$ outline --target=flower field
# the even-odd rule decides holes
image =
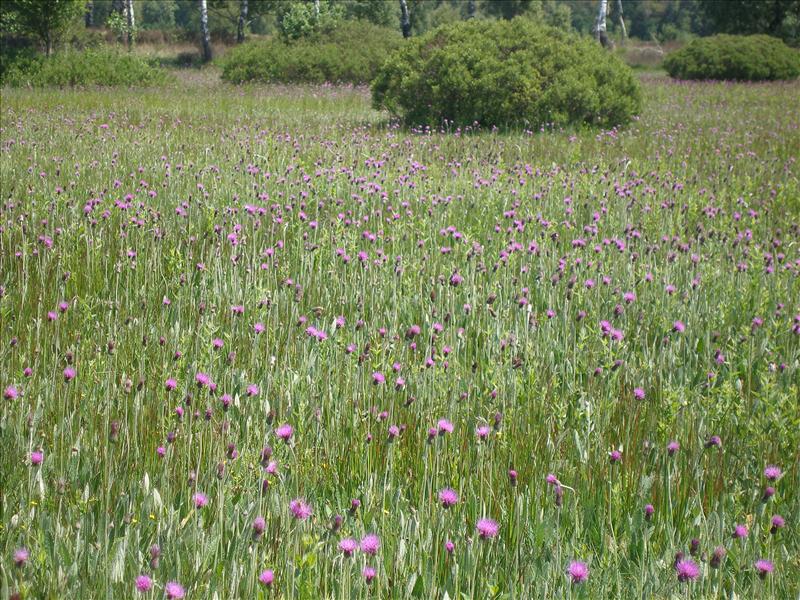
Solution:
[[[676,83],[652,77],[643,81],[647,108],[625,129],[520,132],[403,130],[372,110],[365,90],[333,87],[212,87],[191,80],[180,87],[121,91],[2,90],[0,145],[0,598],[797,598],[800,593],[800,118],[800,83],[746,84]]]

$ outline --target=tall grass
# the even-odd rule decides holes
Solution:
[[[3,91],[0,169],[3,190],[0,241],[0,580],[3,597],[60,598],[133,597],[137,575],[151,576],[156,598],[175,580],[190,597],[581,598],[789,598],[798,596],[799,311],[798,112],[790,110],[799,85],[678,84],[649,79],[646,111],[628,129],[550,131],[498,135],[489,131],[403,131],[372,110],[361,89],[181,87],[144,91]],[[380,537],[378,553],[345,556],[337,544],[373,533]],[[678,551],[699,565],[699,577],[680,582],[674,565]],[[566,571],[572,560],[588,564],[588,580],[573,584]],[[475,527],[483,517],[499,523],[498,536],[482,540]],[[311,517],[298,520],[289,509],[295,498],[311,504]],[[453,488],[460,500],[446,510],[438,499],[442,488]],[[762,578],[754,565],[759,558],[771,561],[775,571]],[[783,471],[775,483],[764,478],[770,463]],[[711,566],[715,547],[728,550],[717,569]],[[286,443],[275,429],[288,422],[294,431]],[[268,568],[276,578],[268,588],[257,579]],[[773,514],[785,518],[785,526],[770,534]],[[733,539],[736,524],[748,526],[747,538]],[[25,547],[30,554],[16,566],[14,550]],[[257,516],[265,517],[262,534],[252,528]]]

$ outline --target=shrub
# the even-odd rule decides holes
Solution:
[[[547,124],[585,123],[602,126],[612,126],[626,122],[641,109],[641,94],[638,83],[630,69],[592,40],[554,28],[538,25],[529,19],[517,18],[510,21],[492,21],[474,20],[444,26],[410,42],[392,55],[382,67],[372,85],[373,103],[376,108],[383,108],[412,125],[438,125],[446,121],[459,126],[474,124],[534,128]]]
[[[152,62],[131,54],[105,49],[91,49],[81,52],[70,50],[58,53],[50,57],[24,55],[3,65],[1,84],[17,87],[22,86],[42,87],[47,86],[143,86],[161,83],[166,79],[166,73]]]
[[[259,42],[249,42],[233,49],[221,60],[223,80],[233,83],[251,82],[312,83],[336,82],[357,84],[369,82],[375,75],[379,66],[389,53],[400,45],[402,40],[399,32],[365,22],[347,21],[315,34],[295,40],[287,40],[276,38]]]
[[[671,77],[683,79],[760,81],[792,79],[800,76],[800,53],[784,44],[781,40],[764,35],[738,36],[722,34],[715,36],[695,39],[681,49],[669,55],[664,62],[664,67]]]

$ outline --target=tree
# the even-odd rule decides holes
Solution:
[[[135,35],[135,17],[133,0],[126,0],[125,8],[127,43],[129,50],[132,49]]]
[[[72,21],[84,14],[86,7],[84,0],[50,0],[46,2],[39,0],[3,0],[3,9],[10,24],[16,32],[38,38],[44,46],[46,55],[50,57],[54,45],[60,36]]]
[[[94,8],[92,0],[87,0],[85,8],[85,16],[84,14],[85,26],[88,28],[93,27],[94,22],[93,17]]]
[[[248,7],[248,0],[240,0],[240,9],[238,21],[237,26],[237,43],[242,43],[245,39],[245,28],[247,23]]]
[[[607,34],[607,28],[608,0],[599,0],[598,13],[597,19],[595,25],[595,35],[597,40],[606,48],[613,47],[613,43]]]
[[[200,16],[200,24],[202,41],[203,57],[204,62],[210,62],[212,58],[212,49],[210,39],[210,35],[208,23],[208,15],[207,0],[199,0]]]
[[[401,18],[401,27],[402,33],[404,38],[409,38],[411,35],[411,23],[407,4],[406,0],[400,0]]]
[[[797,42],[800,38],[800,0],[727,0],[723,2],[701,2],[701,10],[711,23],[714,32],[745,35],[750,34],[763,33],[778,37],[790,42]]]
[[[620,27],[622,43],[624,46],[625,40],[627,37],[627,32],[624,20],[622,2],[622,0],[616,0],[618,22]]]

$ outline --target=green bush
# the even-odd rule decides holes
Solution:
[[[378,68],[388,54],[401,44],[402,38],[399,32],[362,21],[345,21],[323,31],[295,40],[287,40],[276,38],[259,42],[249,42],[233,49],[221,60],[223,80],[233,83],[252,82],[309,83],[368,83],[375,75]]]
[[[135,55],[107,49],[91,49],[83,51],[69,50],[55,54],[49,58],[39,55],[33,56],[29,54],[17,57],[3,63],[1,84],[14,87],[27,86],[35,87],[54,86],[60,87],[75,86],[146,86],[164,82],[167,74],[152,62]]]
[[[669,55],[664,62],[664,67],[671,77],[681,79],[761,81],[793,79],[800,75],[800,53],[784,44],[781,40],[764,35],[738,36],[722,34],[715,36],[695,39],[681,49]]]
[[[543,125],[586,124],[608,127],[629,121],[641,108],[641,94],[638,82],[629,68],[593,40],[550,27],[538,25],[529,19],[517,18],[510,21],[473,20],[444,26],[410,42],[392,55],[382,67],[372,85],[373,103],[376,108],[384,108],[411,125],[439,125],[445,122],[460,126],[476,123],[487,126],[538,128]]]

